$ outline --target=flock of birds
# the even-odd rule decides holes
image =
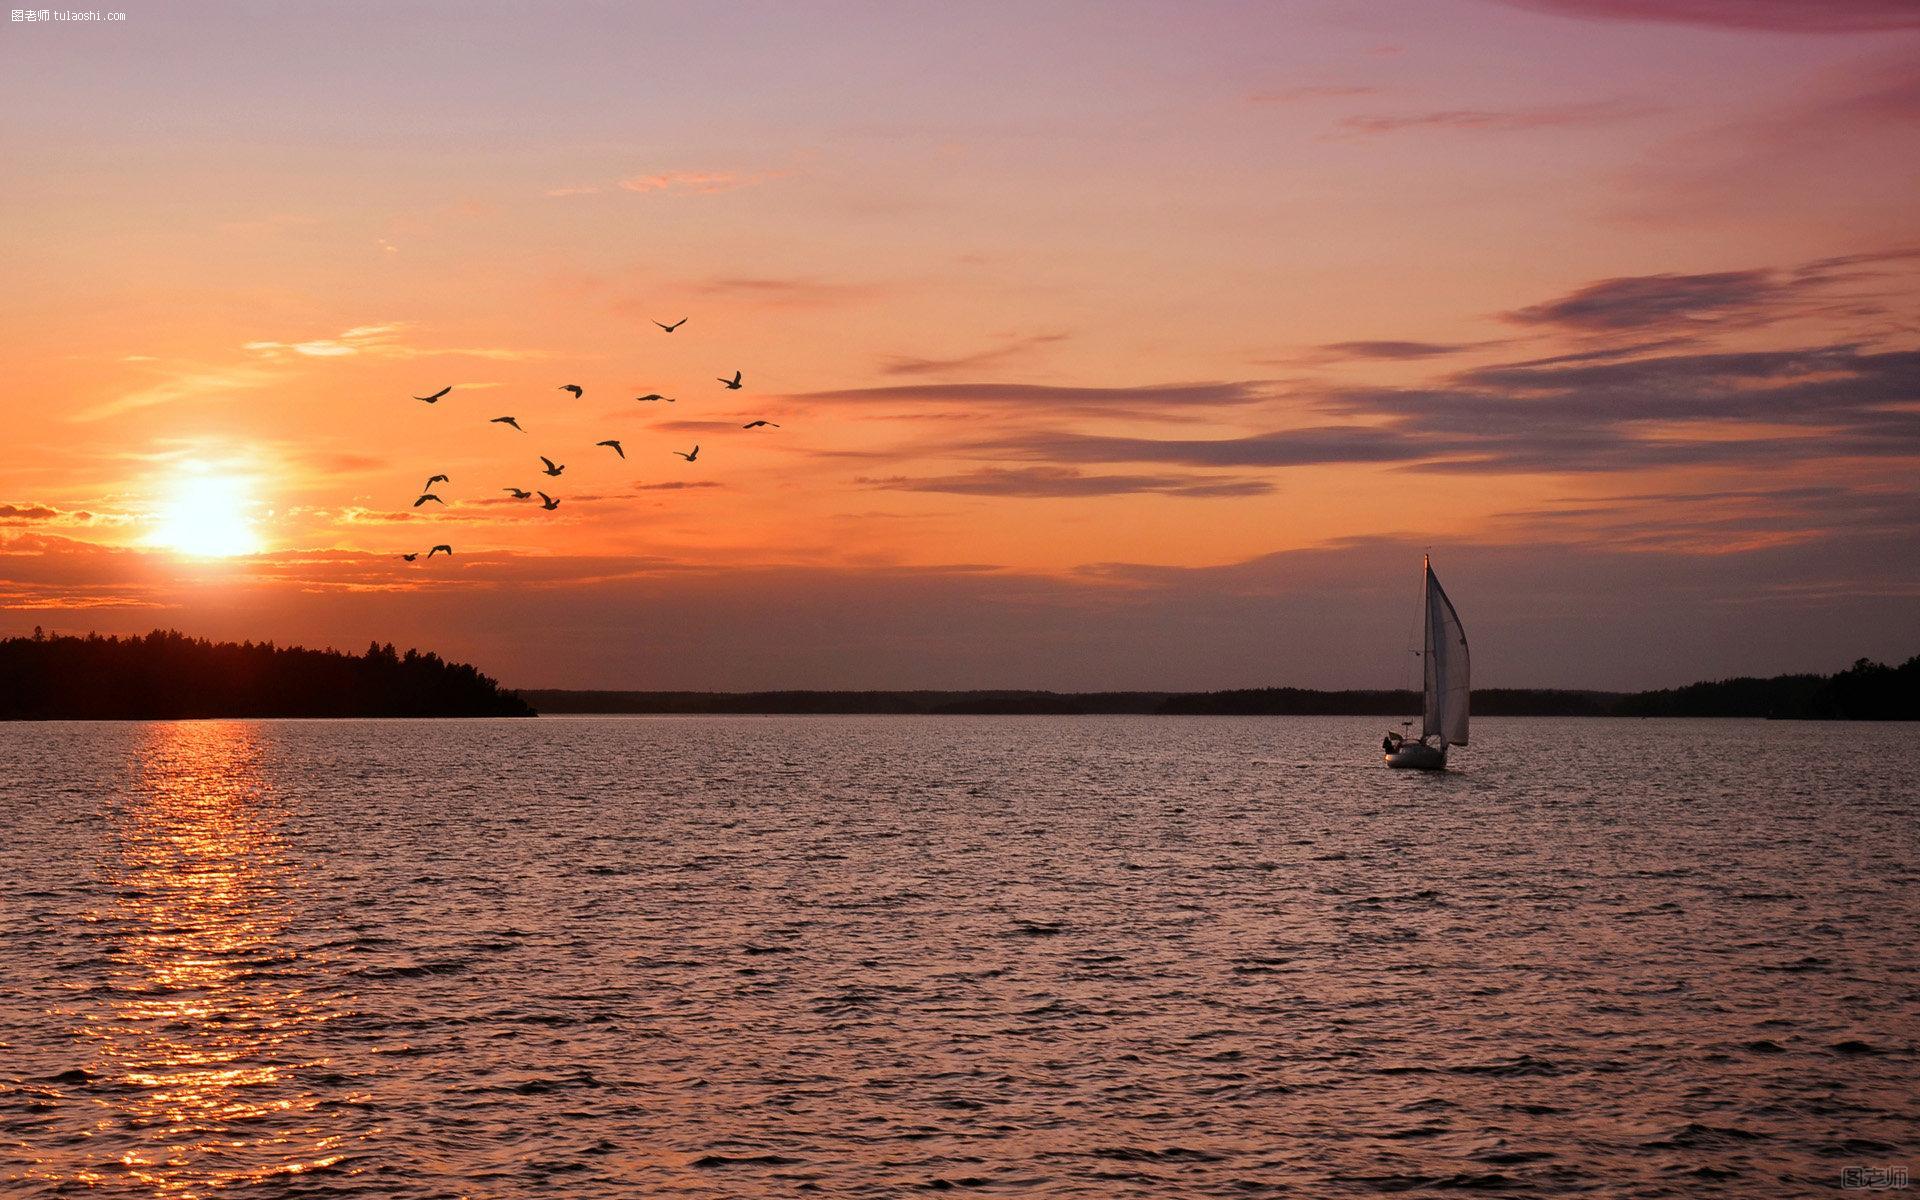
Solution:
[[[558,508],[561,501],[545,492],[513,486],[502,489],[518,502],[539,497],[541,509],[549,512]],[[429,502],[445,505],[445,501],[433,491],[435,484],[452,482],[445,473],[437,473],[429,477],[412,507],[416,509]],[[567,468],[544,455],[539,455],[544,474],[555,479]],[[743,374],[737,369],[731,377],[715,377],[728,390],[737,391],[743,388]],[[624,461],[626,454],[620,439],[600,440],[593,445],[611,449]],[[450,385],[432,394],[413,398],[434,405],[449,395],[454,388]],[[639,403],[677,403],[675,398],[656,393],[635,397]],[[514,415],[491,418],[488,423],[505,425],[519,432],[525,432]],[[761,428],[781,428],[776,422],[757,418],[741,427],[746,430]],[[701,447],[696,443],[690,451],[671,451],[690,464],[697,461]],[[437,544],[424,554],[428,560],[438,553],[454,554],[450,544]],[[654,321],[655,326],[670,334],[686,323],[686,317],[669,324]],[[575,383],[558,387],[578,399],[584,395],[584,389]],[[423,556],[418,552],[400,554],[400,558],[407,562],[414,562]]]

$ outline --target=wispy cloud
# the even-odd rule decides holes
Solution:
[[[721,298],[764,308],[800,308],[825,307],[871,300],[885,294],[888,289],[882,284],[836,281],[807,277],[724,276],[689,283],[686,289],[696,295]],[[641,306],[631,305],[632,311],[641,311]]]
[[[1501,0],[1511,6],[1546,13],[1598,20],[1683,24],[1717,29],[1807,34],[1844,33],[1920,29],[1920,10],[1909,0]]]
[[[99,420],[146,408],[171,404],[186,400],[224,398],[245,390],[265,387],[280,380],[280,373],[266,368],[248,365],[210,366],[189,364],[167,371],[160,381],[77,411],[71,419],[82,422]]]
[[[1423,388],[1333,388],[1310,403],[1351,423],[1280,429],[1224,438],[1113,436],[1050,429],[989,439],[957,447],[962,453],[1059,465],[1145,463],[1213,468],[1281,468],[1336,464],[1392,464],[1423,471],[1490,473],[1527,472],[1595,474],[1680,466],[1771,468],[1817,460],[1920,458],[1920,413],[1911,406],[1920,389],[1920,348],[1867,354],[1850,345],[1823,345],[1798,350],[1683,354],[1545,365],[1501,364],[1459,372]]]
[[[1788,269],[1766,268],[1691,274],[1668,273],[1610,278],[1583,286],[1566,295],[1505,313],[1506,320],[1525,325],[1550,326],[1571,332],[1604,333],[1669,329],[1682,337],[1707,326],[1754,326],[1820,310],[1839,287],[1889,277],[1886,267],[1920,261],[1920,249],[1898,248],[1819,259]],[[1853,316],[1868,316],[1882,311],[1877,293],[1857,290],[1846,298]]]
[[[963,474],[934,477],[911,477],[859,478],[855,482],[873,489],[978,496],[1032,498],[1080,498],[1138,494],[1155,494],[1194,498],[1238,498],[1272,492],[1273,484],[1259,479],[1210,477],[1202,475],[1090,475],[1071,468],[1037,466],[1018,468],[987,468]]]
[[[1498,341],[1438,342],[1407,340],[1361,340],[1322,344],[1315,348],[1322,358],[1399,361],[1424,360],[1453,355],[1500,344]]]
[[[1377,136],[1418,129],[1489,132],[1515,132],[1602,124],[1647,116],[1660,110],[1653,106],[1619,100],[1596,101],[1511,108],[1455,108],[1391,114],[1357,115],[1340,120],[1336,129],[1353,136]]]
[[[618,187],[629,192],[659,192],[709,195],[754,186],[780,176],[782,172],[768,171],[756,172],[672,170],[628,177],[618,181]]]
[[[1186,382],[1120,387],[1067,386],[994,382],[966,382],[894,385],[817,391],[798,394],[796,400],[913,405],[1024,407],[1039,415],[1062,413],[1160,415],[1170,410],[1249,405],[1272,399],[1271,385],[1258,381],[1237,382]]]
[[[983,441],[962,448],[968,451],[1002,457],[1020,457],[1058,463],[1154,463],[1200,467],[1243,468],[1281,468],[1330,464],[1413,462],[1458,450],[1459,440],[1444,434],[1429,437],[1413,436],[1397,428],[1351,424],[1297,428],[1223,438],[1162,438],[1092,435],[1068,431],[1054,431]]]
[[[293,342],[258,340],[243,344],[242,349],[254,355],[270,359],[289,357],[334,358],[361,356],[384,359],[405,360],[438,357],[466,357],[497,361],[527,361],[548,357],[547,352],[503,347],[439,347],[410,345],[400,339],[408,326],[398,323],[355,326],[334,336]]]
[[[1829,211],[1838,196],[1847,196],[1850,225],[1878,212],[1897,222],[1907,216],[1916,160],[1920,162],[1920,57],[1903,47],[1834,65],[1808,80],[1782,82],[1777,102],[1733,120],[1695,130],[1652,147],[1646,159],[1625,176],[1632,189],[1619,212],[1628,221],[1693,224],[1726,221],[1730,213],[1751,209],[1776,220]]]
[[[1265,105],[1285,105],[1317,100],[1348,98],[1381,94],[1382,88],[1360,85],[1302,85],[1261,91],[1250,94],[1247,99],[1250,103]]]
[[[1791,293],[1789,285],[1770,269],[1696,274],[1662,274],[1601,280],[1554,300],[1518,309],[1506,314],[1507,319],[1521,324],[1558,326],[1565,329],[1600,331],[1632,330],[1681,322],[1696,324],[1758,319]]]
[[[365,353],[376,353],[392,348],[402,327],[396,324],[358,326],[344,331],[334,337],[314,339],[291,343],[263,340],[246,343],[242,349],[271,358],[286,353],[310,357],[342,357]]]
[[[785,170],[744,171],[717,169],[671,169],[636,174],[606,183],[581,183],[555,186],[544,190],[541,195],[550,198],[566,198],[620,192],[677,195],[713,195],[756,186],[787,175]]]
[[[930,375],[982,369],[1025,357],[1044,347],[1066,341],[1069,335],[1061,333],[1018,336],[1010,339],[1001,345],[968,354],[945,358],[896,355],[883,359],[880,365],[881,373],[891,375]]]
[[[1894,538],[1920,531],[1920,498],[1909,489],[1869,485],[1808,484],[1705,491],[1679,491],[1557,497],[1532,507],[1498,513],[1492,518],[1501,532],[1627,550],[1684,548],[1700,554],[1723,555],[1755,548],[1808,542],[1837,527],[1862,535]]]

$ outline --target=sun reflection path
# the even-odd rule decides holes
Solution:
[[[280,815],[261,766],[261,729],[243,721],[150,724],[133,789],[107,810],[112,851],[106,856],[108,906],[100,917],[113,961],[107,1003],[76,1011],[94,1085],[93,1141],[102,1151],[92,1164],[66,1178],[91,1185],[136,1185],[154,1194],[197,1198],[253,1181],[333,1167],[351,1152],[346,1136],[330,1128],[326,1106],[306,1078],[327,1066],[315,1053],[313,1036],[332,1014],[307,994],[288,934],[294,916],[282,882],[292,867],[277,826]]]

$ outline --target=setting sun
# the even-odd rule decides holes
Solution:
[[[181,480],[158,514],[159,525],[151,541],[156,545],[192,557],[227,557],[255,553],[262,548],[261,540],[247,514],[253,503],[246,480],[232,476],[197,475]]]

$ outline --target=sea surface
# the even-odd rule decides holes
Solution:
[[[0,725],[0,1194],[129,1196],[660,1197],[988,1195],[1207,1197],[1425,1195],[1801,1197],[1920,1172],[1920,741],[1909,727],[1715,721],[1483,720],[1444,776],[1386,771],[1373,718],[694,717],[422,722],[296,721]]]

